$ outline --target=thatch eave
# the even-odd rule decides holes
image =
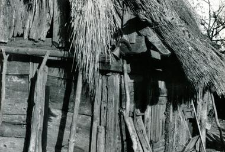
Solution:
[[[126,0],[128,5],[132,10],[139,18],[148,22],[150,26],[152,26],[155,32],[160,35],[163,39],[163,43],[171,49],[178,59],[181,66],[184,71],[187,78],[191,83],[195,87],[196,91],[208,88],[214,91],[219,95],[225,94],[225,65],[220,55],[210,44],[206,44],[210,41],[202,41],[203,37],[201,32],[198,27],[192,12],[188,11],[189,10],[184,1],[179,1],[179,5],[181,5],[182,9],[178,8],[177,5],[173,5],[172,1],[159,1],[155,0],[151,1],[143,0],[142,1],[136,0]],[[187,16],[183,15],[187,13]]]

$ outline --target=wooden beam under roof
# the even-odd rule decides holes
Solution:
[[[67,58],[71,58],[73,57],[70,53],[65,51],[61,51],[58,49],[46,49],[38,48],[32,47],[34,48],[26,47],[22,47],[6,46],[2,45],[2,47],[0,44],[0,49],[5,51],[6,54],[12,54],[25,55],[40,56],[44,56],[49,50],[50,54],[50,57],[54,57]]]

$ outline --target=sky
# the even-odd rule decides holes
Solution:
[[[188,0],[190,3],[195,9],[197,14],[199,14],[200,19],[203,19],[207,21],[209,17],[209,5],[206,3],[208,0]],[[217,9],[218,11],[219,5],[220,7],[223,3],[225,6],[225,0],[209,0],[211,4],[212,6],[212,10],[216,11]],[[225,38],[225,30],[224,30],[220,33],[220,37]],[[203,29],[201,26],[200,29]],[[225,16],[225,12],[224,10],[224,14]],[[204,29],[203,32],[204,34]],[[225,11],[225,8],[224,9]]]

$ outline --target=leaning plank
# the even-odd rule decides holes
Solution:
[[[91,147],[90,151],[92,152],[96,152],[97,140],[97,126],[99,125],[100,121],[100,110],[101,100],[102,84],[102,80],[100,77],[98,85],[96,89],[95,99],[94,103],[93,116],[92,133],[91,140]]]
[[[122,115],[123,114],[126,125],[131,139],[132,141],[132,147],[134,152],[142,152],[143,150],[141,149],[141,145],[138,138],[137,133],[135,129],[134,124],[132,118],[127,115],[125,111],[122,111]]]
[[[140,114],[140,110],[138,108],[135,112],[134,125],[138,136],[144,152],[152,152],[152,147],[151,149],[150,143],[148,139],[148,138],[145,127],[143,122],[142,117]]]
[[[55,50],[48,50],[44,49],[32,48],[16,47],[4,46],[0,46],[1,49],[4,49],[6,53],[11,54],[27,55],[40,56],[44,56],[48,51],[50,52],[50,56],[53,57],[69,58],[69,57],[73,58],[72,57],[68,52]]]
[[[76,137],[76,128],[78,121],[77,119],[80,105],[81,98],[82,86],[82,73],[83,72],[79,71],[77,81],[76,94],[74,107],[73,116],[71,127],[70,133],[69,142],[68,152],[74,152],[75,141]]]
[[[45,66],[50,52],[47,52],[44,58],[40,67],[37,72],[37,78],[35,86],[34,99],[34,104],[35,104],[33,108],[31,126],[31,134],[29,148],[28,152],[42,152],[42,136],[43,126],[44,116],[45,98],[45,88],[47,80],[47,67]]]
[[[124,74],[123,72],[124,76],[124,83],[125,87],[126,101],[126,113],[129,117],[130,105],[130,100],[129,89],[128,78],[129,80],[127,70],[127,65],[126,67],[127,63],[126,60],[123,60],[123,70]]]
[[[5,101],[5,88],[6,76],[7,66],[8,56],[10,56],[5,54],[5,50],[3,49],[2,48],[3,60],[2,74],[1,87],[1,95],[0,110],[0,126],[2,122],[2,115],[3,105]]]
[[[203,137],[202,136],[202,135],[199,123],[197,116],[197,115],[193,101],[191,101],[191,105],[192,105],[195,117],[197,124],[197,125],[199,132],[200,138],[202,143],[203,151],[206,152],[206,150]]]

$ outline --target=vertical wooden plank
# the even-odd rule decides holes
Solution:
[[[2,123],[2,117],[3,105],[5,101],[5,86],[6,78],[7,64],[9,55],[6,55],[4,50],[0,50],[2,51],[3,58],[2,63],[3,63],[2,68],[1,85],[1,94],[0,109],[0,127]]]
[[[120,122],[121,134],[122,134],[121,138],[122,148],[122,152],[127,152],[127,139],[126,130],[126,126],[125,121],[122,115],[120,115]],[[126,105],[126,97],[125,92],[124,79],[122,74],[121,77],[121,86],[120,84],[121,89],[120,87],[121,93],[121,101],[122,99],[121,104],[122,109],[125,109]]]
[[[53,25],[53,35],[52,39],[53,43],[56,47],[64,47],[65,45],[66,36],[67,34],[66,25],[68,17],[68,14],[66,9],[65,8],[69,7],[69,1],[67,0],[54,0],[54,5]]]
[[[105,152],[105,127],[103,126],[98,126],[97,142],[97,152]]]
[[[44,41],[46,37],[47,33],[50,28],[51,23],[53,14],[50,13],[53,13],[52,8],[53,6],[52,1],[44,0],[39,1],[35,0],[33,4],[34,4],[35,7],[33,8],[35,9],[34,13],[33,22],[30,30],[29,37],[31,39],[36,40],[34,41],[42,40]]]
[[[24,36],[23,34],[24,39],[28,39],[30,31],[31,26],[32,28],[34,14],[36,6],[37,0],[33,0],[31,4],[27,4],[27,10],[26,8],[25,12],[24,16],[25,14],[24,25]],[[32,5],[32,7],[29,6]]]
[[[101,104],[101,112],[100,121],[100,125],[106,127],[106,120],[107,104],[107,97],[108,99],[107,92],[107,84],[108,86],[107,81],[107,76],[102,76],[102,94],[101,101],[102,99]]]
[[[200,126],[201,124],[201,129],[203,141],[205,148],[206,146],[206,131],[207,115],[207,110],[208,104],[207,104],[209,101],[210,96],[210,92],[208,91],[206,91],[203,96],[202,105],[201,113],[201,117],[200,121],[201,119],[201,123]]]
[[[35,85],[34,102],[35,104],[33,108],[32,116],[31,133],[29,149],[29,152],[41,152],[42,150],[42,138],[43,124],[44,116],[45,98],[45,87],[47,80],[47,68],[46,66],[42,68],[44,69],[39,69],[38,71],[36,84]]]
[[[68,152],[74,152],[75,141],[76,137],[76,129],[78,122],[78,115],[80,104],[81,97],[82,87],[82,72],[79,71],[77,81],[76,93],[74,108],[72,121],[70,133],[69,139],[69,143]]]
[[[47,80],[48,70],[47,66],[45,66],[50,53],[51,52],[47,52],[41,64],[39,69],[37,71],[37,77],[35,85],[34,100],[34,105],[32,113],[31,127],[31,131],[30,142],[28,151],[31,152],[42,152],[42,141],[43,123],[44,119],[45,101],[45,88]]]
[[[119,102],[114,99],[116,99],[115,94],[115,89],[116,85],[115,80],[115,75],[110,75],[108,78],[108,97],[107,110],[107,114],[106,131],[106,152],[114,152],[115,150],[115,126],[116,122],[115,121],[115,109],[116,103],[114,102]]]
[[[6,0],[1,0],[0,7],[0,42],[6,42],[4,43],[8,42],[8,34],[9,36],[8,29],[9,31],[8,26],[8,15],[10,15],[9,11],[8,13],[8,8],[10,5],[10,3]]]
[[[13,27],[11,33],[12,31],[11,36],[12,38],[12,36],[15,37],[19,35],[22,35],[24,32],[24,18],[26,9],[25,8],[26,4],[25,6],[24,1],[16,0],[15,0],[13,11],[13,13],[16,13],[12,16],[14,16],[13,25],[12,25]]]
[[[90,151],[92,152],[96,152],[97,148],[97,127],[99,126],[100,118],[100,110],[101,100],[102,84],[102,80],[100,76],[99,80],[96,90],[94,103],[93,114],[93,119],[92,130],[91,143],[91,147]]]
[[[121,145],[121,137],[119,131],[120,131],[119,124],[119,113],[120,97],[120,75],[118,74],[117,73],[114,77],[114,86],[115,84],[114,93],[115,106],[114,111],[114,120],[115,122],[114,126],[115,124],[114,133],[115,145],[113,146],[115,146],[113,151],[115,152],[120,151],[121,151],[122,146]]]
[[[173,107],[172,103],[168,102],[167,104],[166,111],[166,117],[165,132],[165,151],[168,152],[174,152],[173,141],[174,143],[173,138],[174,140],[173,136],[174,138],[173,125],[174,125],[173,118]]]

